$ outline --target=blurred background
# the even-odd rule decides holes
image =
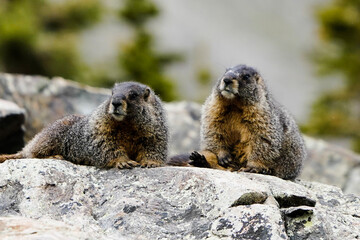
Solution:
[[[203,0],[162,1],[158,0],[0,0],[0,72],[17,73],[52,77],[59,76],[96,87],[111,87],[114,82],[134,80],[150,85],[166,101],[185,100],[203,102],[214,83],[228,67],[240,64],[247,64],[259,69],[276,99],[292,112],[306,134],[321,137],[360,152],[360,0],[343,0],[261,1],[229,0],[225,1]]]

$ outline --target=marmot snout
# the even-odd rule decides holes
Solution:
[[[115,85],[112,91],[112,96],[111,101],[109,105],[109,112],[116,120],[121,121],[129,114],[137,114],[141,113],[136,109],[138,108],[148,101],[151,93],[151,89],[147,87],[143,89],[137,84],[130,82],[120,84],[115,84]]]
[[[228,99],[236,98],[244,104],[254,103],[260,100],[260,96],[264,87],[263,81],[261,77],[256,70],[250,67],[243,65],[239,65],[232,68],[227,69],[227,70],[218,83],[218,90],[222,96]]]

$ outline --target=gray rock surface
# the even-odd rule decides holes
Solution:
[[[47,218],[57,222],[50,222],[43,228],[54,229],[60,226],[61,231],[87,236],[91,239],[305,239],[360,239],[360,199],[352,195],[344,195],[339,188],[327,185],[302,181],[291,182],[270,176],[246,173],[235,173],[211,169],[171,167],[148,169],[116,170],[118,169],[104,170],[93,167],[75,165],[69,162],[58,160],[49,160],[28,159],[7,161],[0,166],[0,236],[9,238],[15,234],[5,217],[13,216],[36,220],[32,225],[39,227],[36,222],[45,222]],[[36,237],[45,231],[32,231],[34,239],[42,239]]]
[[[27,118],[25,123],[26,131],[26,140],[30,139],[45,126],[66,115],[77,113],[78,114],[87,114],[94,110],[100,103],[104,101],[111,92],[107,89],[94,88],[86,86],[73,82],[64,80],[63,78],[57,77],[50,80],[48,78],[37,76],[30,76],[7,74],[0,74],[0,98],[16,103],[20,107],[25,109]]]
[[[354,193],[360,196],[360,168],[358,165],[357,167],[349,170],[349,175],[347,176],[347,180],[345,185],[344,188],[344,192],[349,193]]]
[[[170,132],[170,140],[169,149],[170,155],[180,154],[184,153],[188,153],[195,150],[199,150],[200,134],[200,127],[201,105],[195,103],[182,101],[184,102],[165,103],[165,109],[167,112],[168,119]]]
[[[304,164],[304,168],[300,177],[301,179],[305,179],[309,181],[316,181],[340,187],[345,193],[353,193],[360,196],[360,156],[352,152],[321,140],[317,140],[309,137],[305,137],[305,141],[308,149],[308,157]]]
[[[25,114],[25,110],[21,108],[15,104],[11,102],[0,99],[0,154],[9,153],[14,153],[21,150],[24,145],[24,130]]]

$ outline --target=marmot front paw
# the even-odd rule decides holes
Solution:
[[[192,152],[189,158],[190,159],[189,164],[196,167],[210,168],[210,166],[205,157],[205,156],[196,151],[195,151],[193,152]]]
[[[123,158],[118,158],[120,159],[115,159],[115,160],[110,162],[108,165],[108,167],[114,167],[120,169],[130,169],[139,166],[139,163],[135,161],[129,159]]]

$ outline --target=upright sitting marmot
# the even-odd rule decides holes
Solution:
[[[167,157],[167,150],[168,130],[163,108],[160,100],[149,87],[135,82],[123,82],[115,85],[112,91],[112,96],[98,107],[93,113],[87,116],[80,116],[72,115],[59,120],[43,130],[39,133],[24,147],[22,151],[16,154],[0,156],[0,162],[10,159],[29,158],[47,158],[57,156],[65,159],[73,163],[103,167],[131,168],[136,166],[149,167],[155,167],[163,165]]]
[[[227,70],[224,75],[220,78],[203,106],[201,125],[201,153],[193,152],[190,156],[190,164],[198,166],[249,172],[269,174],[285,179],[294,179],[299,173],[306,155],[306,150],[302,137],[294,120],[279,102],[278,104],[269,93],[263,79],[255,69],[244,65],[239,65]],[[173,158],[174,165],[178,165],[179,159]]]

